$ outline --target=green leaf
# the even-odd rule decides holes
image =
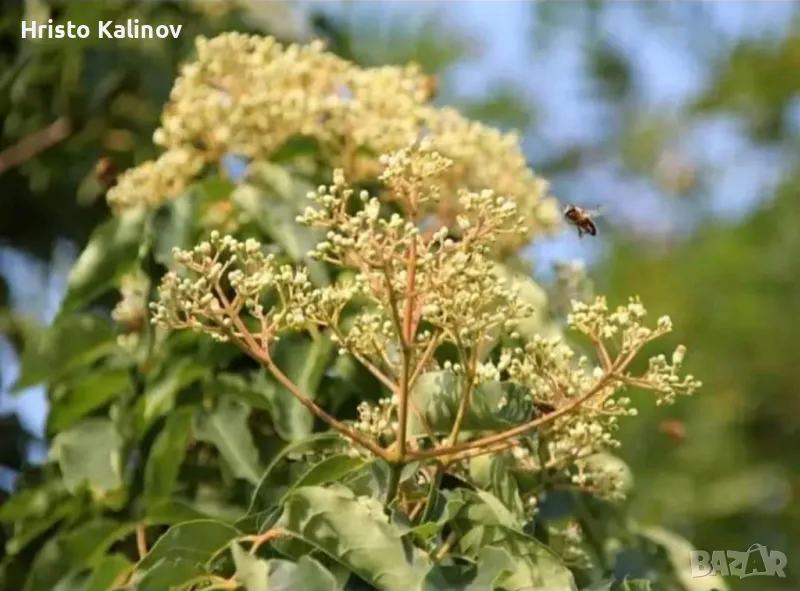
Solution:
[[[163,429],[156,439],[150,452],[145,468],[145,475],[143,499],[146,508],[150,509],[168,500],[173,493],[178,477],[181,465],[184,459],[194,420],[194,408],[182,408],[169,416]]]
[[[527,400],[513,385],[496,382],[487,382],[477,386],[473,391],[470,404],[462,422],[462,433],[466,435],[471,431],[477,430],[482,431],[506,429],[527,421],[531,415],[531,407]],[[448,433],[452,427],[461,398],[462,382],[449,371],[436,371],[422,374],[413,388],[411,396],[431,429],[438,433]],[[424,435],[426,431],[416,412],[409,415],[409,430],[412,435]]]
[[[340,436],[336,433],[327,432],[313,435],[303,440],[294,442],[287,445],[275,456],[262,475],[252,497],[248,513],[250,515],[266,510],[279,501],[280,496],[274,493],[276,486],[272,478],[277,467],[287,456],[320,448],[330,443],[340,441]]]
[[[523,520],[526,513],[526,510],[519,492],[519,487],[512,470],[513,466],[506,456],[498,455],[492,458],[490,477],[491,481],[491,489],[493,493],[508,510],[512,512],[517,519]]]
[[[164,373],[151,383],[147,385],[143,394],[139,399],[134,412],[136,419],[138,433],[144,433],[156,419],[169,413],[174,408],[176,397],[180,391],[206,376],[209,372],[209,368],[190,358],[183,358],[165,368]]]
[[[299,224],[295,219],[302,211],[307,192],[314,187],[300,183],[289,175],[282,167],[260,163],[259,172],[267,188],[261,188],[252,184],[240,184],[232,194],[232,200],[244,211],[251,216],[261,229],[279,245],[294,262],[303,264],[308,267],[310,280],[317,286],[329,285],[330,281],[324,264],[309,257],[308,253],[315,248],[322,238],[317,230]]]
[[[276,346],[273,356],[274,361],[294,384],[304,393],[312,399],[316,398],[317,393],[333,351],[333,344],[329,338],[321,336],[313,340],[303,335],[291,335],[282,338]],[[275,428],[282,439],[293,442],[304,439],[312,433],[314,424],[314,417],[283,385],[263,391],[270,401]]]
[[[512,574],[516,567],[515,561],[512,557],[506,550],[494,547],[488,547],[480,550],[476,563],[478,568],[475,578],[465,587],[465,591],[493,591],[498,588],[501,580],[505,577]],[[558,591],[554,589],[551,591]]]
[[[172,254],[172,248],[185,249],[189,247],[193,237],[196,211],[194,199],[195,195],[190,194],[169,201],[160,209],[156,212],[154,223],[153,255],[156,261],[171,270],[175,270],[178,266]]]
[[[440,509],[436,508],[435,519],[432,521],[427,521],[412,528],[412,531],[421,541],[426,542],[442,531],[443,526],[455,518],[466,504],[464,497],[459,493],[454,493],[445,490],[443,494],[433,488],[428,498],[438,504],[444,502]],[[435,486],[435,482],[431,482],[431,487]]]
[[[319,562],[308,556],[301,556],[296,563],[285,560],[275,559],[269,561],[269,591],[293,591],[297,590],[330,591],[337,591],[340,587],[334,575]]]
[[[147,212],[143,210],[133,210],[118,216],[114,216],[95,230],[88,243],[70,272],[67,284],[66,294],[60,308],[59,317],[66,317],[87,304],[108,290],[119,277],[130,269],[137,259],[147,220]]]
[[[102,561],[107,550],[114,542],[130,534],[134,529],[133,524],[122,525],[118,522],[100,517],[78,528],[50,539],[36,556],[23,591],[37,591],[53,588],[58,581],[87,568],[92,568]]]
[[[572,573],[561,561],[555,553],[535,539],[517,531],[501,526],[481,525],[469,529],[459,542],[458,549],[469,556],[475,556],[478,564],[482,563],[481,557],[486,558],[486,550],[491,547],[500,550],[505,554],[495,553],[491,556],[494,562],[493,575],[500,575],[500,571],[505,571],[494,584],[495,588],[500,588],[510,591],[576,591],[577,587]]]
[[[313,466],[293,485],[292,490],[306,486],[313,486],[325,484],[331,482],[338,481],[354,471],[365,465],[366,461],[361,458],[356,458],[343,454],[339,454],[326,458]],[[287,494],[291,494],[291,489]]]
[[[74,493],[86,483],[98,498],[102,498],[108,493],[120,490],[123,485],[121,469],[121,449],[123,442],[113,422],[109,419],[91,418],[83,421],[56,436],[51,447],[51,459],[58,462],[65,486],[70,492]]]
[[[692,572],[691,559],[691,552],[696,549],[690,542],[681,536],[664,528],[654,526],[646,527],[634,525],[632,531],[660,547],[665,551],[667,560],[674,571],[674,575],[686,591],[725,591],[729,588],[722,576],[718,574],[713,574],[701,577],[695,577]],[[631,586],[631,591],[638,591],[638,587]]]
[[[124,572],[128,570],[132,564],[125,556],[119,553],[115,553],[104,557],[96,564],[81,591],[108,591]]]
[[[409,558],[398,527],[390,523],[375,500],[357,500],[352,492],[340,487],[328,489],[319,487],[302,487],[294,490],[286,499],[283,513],[276,526],[282,528],[341,563],[381,591],[406,591],[419,588],[429,568],[428,564],[418,555]]]
[[[10,555],[17,555],[41,535],[60,521],[71,518],[81,510],[83,500],[79,497],[73,496],[66,498],[56,499],[48,495],[34,497],[31,503],[35,507],[25,507],[30,512],[25,516],[24,527],[15,528],[14,536],[6,542],[6,552]],[[18,505],[15,510],[6,515],[5,511],[21,493],[16,493],[3,508],[3,521],[14,521],[14,514],[24,509]],[[48,503],[45,507],[41,507],[41,503]]]
[[[233,473],[235,477],[244,479],[255,485],[259,483],[261,473],[258,452],[255,446],[247,421],[249,414],[249,408],[235,400],[227,399],[222,399],[214,410],[209,412],[204,412],[197,416],[195,433],[198,439],[215,445]]]
[[[117,345],[110,322],[98,316],[87,314],[77,314],[56,321],[50,328],[26,345],[21,358],[19,377],[13,389],[15,393],[43,382],[49,385],[56,383],[66,374],[76,369],[90,364],[114,350]]]
[[[153,546],[149,552],[139,563],[134,578],[137,591],[161,591],[185,583],[188,579],[208,573],[209,562],[241,534],[236,528],[222,522],[211,520],[197,520],[176,525],[170,528]]]
[[[234,542],[231,546],[232,555],[236,569],[236,580],[243,585],[246,591],[271,591],[269,581],[269,566],[268,562],[251,555],[243,550],[238,542]]]
[[[136,583],[134,588],[138,591],[161,591],[179,589],[189,581],[210,574],[208,569],[191,558],[175,557],[161,559],[143,573],[136,572],[133,578]]]
[[[270,392],[278,387],[276,383],[268,381],[263,373],[257,372],[254,378],[248,378],[239,374],[227,373],[218,374],[206,382],[204,388],[217,399],[233,396],[252,407],[270,412],[274,409],[273,402],[274,394]]]
[[[109,370],[98,370],[82,377],[73,383],[69,385],[65,396],[51,403],[51,409],[47,418],[48,432],[55,433],[68,429],[89,413],[103,406],[127,391],[131,384],[129,369],[111,369]]]

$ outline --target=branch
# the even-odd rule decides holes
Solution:
[[[16,144],[0,153],[0,175],[12,168],[16,167],[33,158],[42,152],[67,138],[71,132],[69,120],[65,117],[61,117],[46,127],[25,137]]]
[[[388,455],[386,450],[326,412],[316,404],[289,379],[274,362],[266,349],[260,347],[237,313],[233,310],[230,302],[217,283],[214,288],[221,302],[227,316],[232,322],[235,329],[239,331],[240,337],[231,331],[234,342],[244,351],[252,356],[268,369],[273,376],[309,411],[328,425],[333,429],[380,457],[386,459]]]

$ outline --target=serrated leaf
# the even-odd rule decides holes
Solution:
[[[26,345],[20,363],[20,375],[13,389],[14,394],[40,383],[53,384],[75,369],[88,365],[115,349],[116,343],[112,328],[108,321],[98,316],[87,314],[77,314],[56,321],[52,326]]]
[[[203,412],[197,416],[195,432],[197,439],[211,443],[216,446],[226,463],[237,478],[241,478],[255,485],[259,483],[261,473],[258,452],[255,446],[247,421],[250,411],[247,407],[235,400],[227,399],[222,399],[214,410]]]
[[[138,257],[140,245],[144,235],[148,214],[144,209],[136,209],[111,218],[96,229],[69,274],[65,296],[59,311],[59,317],[66,317],[106,292],[119,277],[130,269]]]
[[[321,336],[313,340],[303,335],[293,335],[282,338],[276,346],[273,355],[274,361],[294,384],[304,393],[312,399],[316,398],[317,393],[333,351],[333,344],[329,338]],[[283,385],[278,385],[274,388],[263,390],[271,405],[271,412],[276,430],[282,439],[289,441],[296,441],[304,439],[312,433],[314,424],[314,417]]]
[[[238,542],[231,543],[231,550],[236,570],[236,580],[244,587],[246,591],[272,591],[269,582],[269,565],[267,561],[259,559],[244,551]]]
[[[111,420],[100,418],[85,419],[68,430],[58,434],[54,440],[51,449],[51,459],[58,462],[65,486],[70,492],[74,493],[86,483],[96,496],[103,497],[122,488],[121,456],[122,438]]]
[[[148,510],[168,500],[173,493],[178,477],[181,465],[184,459],[194,419],[194,408],[183,408],[170,415],[153,445],[145,467],[145,475],[143,497],[143,502]]]
[[[513,385],[496,382],[486,382],[475,387],[472,393],[470,404],[463,420],[461,433],[467,435],[471,430],[487,431],[505,429],[518,425],[528,420],[531,416],[532,408],[528,401]],[[449,433],[457,414],[463,383],[449,371],[436,371],[422,374],[414,386],[411,396],[430,428],[437,433]],[[425,427],[415,412],[409,415],[409,430],[412,435],[422,435],[426,433]]]
[[[283,513],[276,526],[287,531],[341,563],[381,591],[407,591],[419,588],[429,569],[427,562],[418,555],[407,556],[407,550],[401,538],[402,532],[382,514],[377,514],[368,504],[358,501],[352,492],[344,488],[328,489],[317,487],[303,487],[295,490],[287,497]]]
[[[49,540],[36,556],[23,591],[39,591],[52,588],[56,582],[87,568],[92,568],[103,559],[106,551],[114,542],[127,536],[134,530],[134,526],[129,524],[124,525],[112,520],[100,518],[89,522],[77,528]]]
[[[90,412],[103,406],[127,391],[131,384],[130,373],[128,369],[111,369],[109,370],[98,370],[80,378],[69,386],[65,396],[51,403],[51,409],[47,418],[48,432],[55,433],[68,429]]]

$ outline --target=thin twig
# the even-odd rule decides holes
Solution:
[[[71,129],[69,119],[62,117],[46,127],[27,136],[12,146],[0,153],[0,176],[10,169],[18,166],[65,139],[69,136]]]
[[[140,560],[143,559],[148,552],[146,536],[146,526],[143,524],[138,524],[135,529],[136,539],[137,552]]]
[[[611,372],[607,372],[586,394],[559,408],[524,424],[505,431],[460,444],[454,442],[452,445],[430,450],[422,450],[409,454],[409,460],[426,459],[447,456],[454,453],[478,448],[489,445],[500,443],[525,434],[537,428],[552,422],[579,407],[603,390],[610,382],[623,379],[618,375],[625,371],[626,367],[634,358],[638,349],[636,349],[628,355],[614,363]]]

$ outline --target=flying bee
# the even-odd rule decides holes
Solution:
[[[566,205],[563,211],[563,215],[567,221],[578,229],[578,235],[581,239],[585,233],[595,237],[597,232],[597,228],[593,218],[599,216],[602,212],[601,208],[589,210],[573,205]]]
[[[677,443],[682,442],[686,437],[686,429],[684,424],[680,421],[672,419],[661,420],[658,426],[658,430],[671,438]]]
[[[118,172],[111,158],[107,157],[102,157],[96,163],[94,172],[97,179],[107,186],[111,186],[115,182],[118,175]]]

